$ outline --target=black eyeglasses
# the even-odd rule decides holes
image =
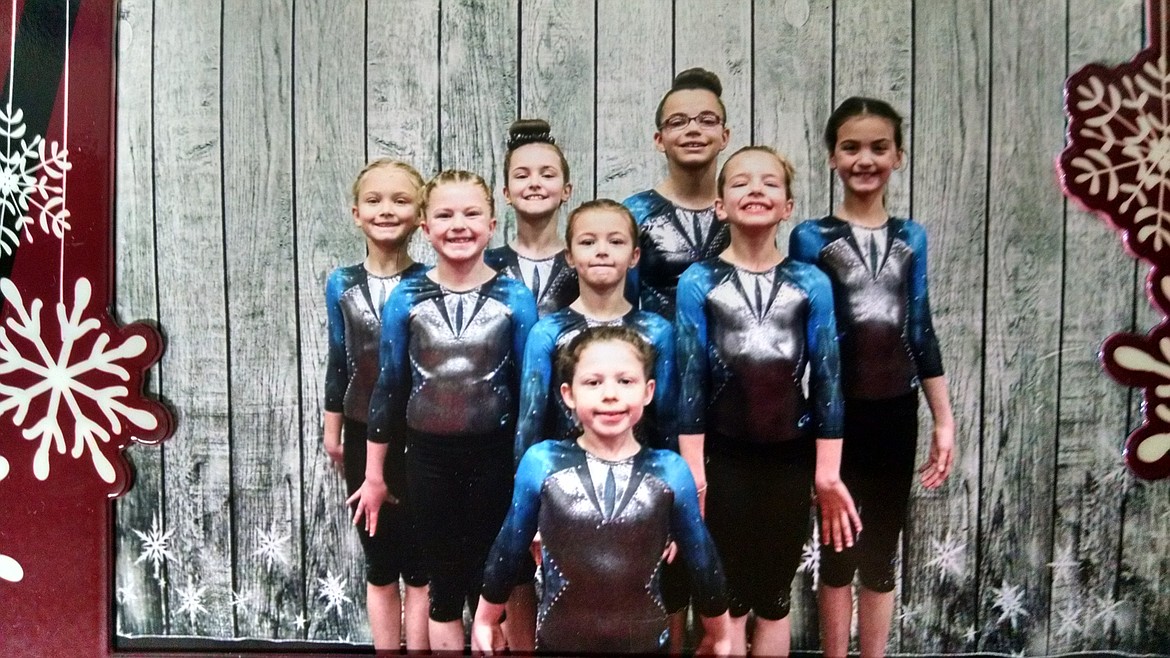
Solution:
[[[709,111],[704,111],[697,115],[691,116],[681,113],[671,115],[666,118],[659,127],[660,130],[665,130],[676,131],[684,129],[693,121],[697,122],[700,129],[712,129],[717,128],[723,125],[724,119],[719,114]]]

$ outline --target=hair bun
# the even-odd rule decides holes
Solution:
[[[547,121],[540,119],[520,119],[513,122],[509,129],[507,148],[510,151],[525,145],[535,143],[546,143],[554,146],[557,142],[551,135],[551,129]]]
[[[718,97],[722,94],[722,85],[720,79],[715,73],[700,67],[695,67],[680,72],[674,78],[671,91],[686,89],[704,89],[710,91]]]

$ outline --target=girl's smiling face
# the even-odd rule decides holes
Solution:
[[[764,150],[746,150],[735,155],[724,165],[720,195],[715,204],[715,211],[718,218],[740,227],[762,226],[774,226],[789,218],[793,210],[793,201],[790,197],[788,176],[778,157]]]
[[[704,89],[683,89],[671,93],[663,104],[662,123],[654,135],[655,144],[666,156],[668,160],[683,166],[700,167],[710,164],[727,145],[729,132],[724,123],[725,118],[716,94]]]
[[[586,346],[579,356],[571,382],[562,384],[561,392],[566,405],[575,412],[586,433],[603,440],[623,438],[627,433],[631,438],[633,428],[642,417],[644,408],[652,400],[655,385],[653,380],[647,380],[641,356],[630,343],[620,340],[602,340]]]
[[[628,217],[614,210],[591,209],[579,212],[573,221],[566,259],[567,263],[577,271],[580,282],[593,288],[606,288],[624,284],[628,269],[637,265],[639,250],[631,233],[631,223]]]
[[[829,163],[843,182],[846,192],[858,195],[866,195],[883,191],[892,172],[902,164],[902,153],[896,145],[894,127],[890,120],[876,115],[862,114],[850,118],[843,122],[838,130],[836,144],[829,158]]]
[[[562,203],[568,200],[572,190],[572,185],[566,182],[560,156],[556,148],[548,144],[532,143],[517,148],[511,153],[504,192],[505,199],[516,209],[517,215],[524,217],[544,217],[556,212]]]
[[[482,188],[471,182],[453,182],[439,185],[432,190],[427,201],[425,216],[423,220],[423,230],[439,258],[449,262],[460,262],[480,258],[490,239],[496,225],[496,220]]]
[[[406,172],[392,166],[379,166],[369,170],[361,178],[355,203],[351,209],[355,224],[370,240],[388,247],[404,243],[418,225],[418,198],[419,190],[415,182]]]

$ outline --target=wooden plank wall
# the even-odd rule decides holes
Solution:
[[[117,622],[124,637],[154,635],[368,641],[360,549],[343,511],[343,486],[320,450],[325,328],[322,287],[331,268],[361,259],[362,244],[348,217],[348,185],[365,160],[384,155],[406,158],[425,173],[456,166],[482,173],[498,196],[501,241],[515,231],[499,191],[507,125],[519,116],[548,118],[571,164],[575,203],[598,196],[622,197],[656,183],[665,168],[652,143],[653,110],[676,70],[704,65],[723,77],[733,148],[750,143],[774,144],[796,163],[797,217],[823,215],[841,195],[826,165],[820,134],[834,102],[856,93],[887,98],[907,114],[907,165],[891,184],[890,209],[923,220],[931,240],[932,299],[958,422],[959,461],[950,482],[936,493],[915,489],[903,545],[892,651],[923,654],[987,651],[1039,654],[1102,650],[1170,652],[1170,561],[1162,548],[1170,541],[1170,498],[1166,484],[1137,482],[1120,467],[1119,446],[1135,420],[1135,397],[1101,375],[1095,352],[1106,334],[1155,321],[1140,291],[1144,276],[1101,222],[1062,201],[1052,161],[1064,142],[1063,77],[1085,63],[1129,59],[1142,45],[1142,0],[336,0],[123,0],[119,11],[117,312],[123,320],[154,319],[169,341],[150,386],[177,409],[178,433],[163,447],[134,447],[137,486],[117,504]],[[813,578],[802,572],[794,582],[794,649],[818,648]],[[414,257],[432,260],[418,239]]]

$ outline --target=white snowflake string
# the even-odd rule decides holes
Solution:
[[[268,531],[259,530],[259,542],[257,548],[252,552],[252,556],[259,556],[265,559],[268,570],[271,570],[276,562],[286,566],[290,565],[285,554],[290,537],[286,534],[279,534],[275,527]]]
[[[1170,70],[1164,53],[1157,60],[1146,63],[1137,75],[1124,75],[1108,84],[1095,75],[1075,89],[1077,110],[1095,113],[1086,119],[1079,136],[1101,142],[1101,147],[1089,149],[1071,160],[1072,167],[1081,173],[1074,177],[1076,183],[1089,183],[1088,195],[1096,196],[1103,194],[1108,201],[1122,199],[1119,209],[1124,214],[1135,201],[1139,205],[1134,217],[1137,225],[1146,224],[1137,231],[1137,240],[1143,243],[1153,238],[1153,249],[1158,252],[1170,239],[1170,111]]]
[[[1055,633],[1058,638],[1065,640],[1070,640],[1082,633],[1084,629],[1081,617],[1081,612],[1079,608],[1070,603],[1057,611],[1057,620]]]
[[[819,528],[819,523],[814,522],[810,539],[802,548],[802,554],[799,569],[812,575],[812,590],[817,591],[819,583],[820,545]]]
[[[61,425],[62,417],[71,416],[73,421],[73,444],[71,455],[75,460],[88,450],[95,470],[106,483],[113,483],[116,473],[96,441],[109,442],[112,434],[122,433],[123,421],[147,431],[158,428],[158,418],[146,411],[127,404],[129,390],[124,386],[117,385],[94,388],[98,384],[85,382],[88,376],[104,373],[128,382],[130,374],[119,362],[143,354],[148,345],[142,336],[132,336],[110,348],[111,338],[96,318],[84,316],[92,296],[89,279],[82,277],[75,282],[73,305],[68,311],[63,302],[56,304],[56,315],[60,331],[61,345],[58,355],[51,354],[41,332],[42,299],[35,299],[26,307],[19,290],[11,280],[0,277],[0,291],[11,306],[12,312],[0,334],[0,377],[23,371],[39,380],[29,386],[14,386],[0,382],[0,416],[12,411],[11,422],[22,429],[24,439],[41,441],[34,458],[33,471],[38,480],[46,480],[50,472],[49,449],[53,446],[60,455],[66,452],[65,435]],[[47,411],[30,426],[24,426],[32,403],[42,396],[48,399]],[[73,351],[79,340],[94,331],[98,332],[88,355],[75,360]]]
[[[996,623],[1001,624],[1005,621],[1009,621],[1013,630],[1017,629],[1020,618],[1030,616],[1024,605],[1024,590],[1020,587],[1009,585],[1003,580],[999,588],[991,588],[995,598],[992,604],[993,608],[998,608],[1001,613]]]
[[[204,604],[204,598],[206,591],[206,587],[195,585],[191,577],[189,576],[186,585],[176,590],[180,600],[180,604],[175,611],[176,615],[188,614],[191,625],[195,624],[197,619],[200,614],[207,614],[208,610]]]
[[[161,516],[157,510],[153,515],[150,529],[145,532],[135,529],[131,529],[140,539],[142,543],[142,549],[134,564],[150,561],[154,568],[154,577],[161,585],[165,585],[165,580],[162,575],[161,567],[165,561],[175,559],[174,554],[170,551],[169,542],[175,529],[162,529]]]
[[[37,134],[25,140],[26,130],[22,108],[13,108],[9,102],[0,113],[0,144],[5,148],[0,154],[0,201],[4,219],[13,218],[11,225],[0,221],[0,254],[12,255],[20,242],[21,232],[27,242],[33,242],[32,227],[39,227],[42,232],[61,238],[70,227],[68,210],[65,206],[64,177],[71,167],[67,151],[55,141],[49,143]]]
[[[948,530],[943,540],[939,541],[932,538],[931,542],[933,557],[927,564],[932,567],[937,567],[939,571],[939,582],[943,583],[949,575],[956,581],[962,581],[964,576],[964,567],[966,546]]]
[[[352,602],[346,595],[347,585],[347,581],[329,571],[324,579],[320,578],[317,579],[320,586],[320,591],[317,597],[326,600],[326,605],[325,612],[328,613],[331,609],[335,609],[340,614],[343,610],[343,605]]]

